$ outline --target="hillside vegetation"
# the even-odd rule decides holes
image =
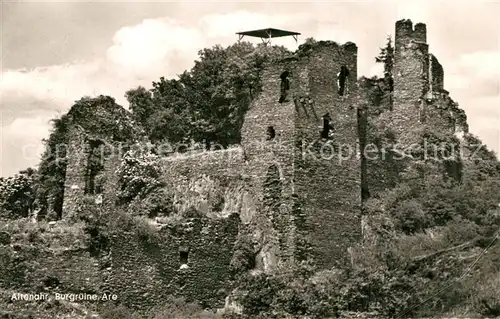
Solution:
[[[464,145],[472,150],[481,149],[470,164],[466,183],[443,178],[432,163],[416,163],[408,166],[396,186],[366,200],[363,206],[367,217],[366,241],[353,249],[353,268],[347,271],[327,270],[317,273],[311,263],[304,262],[276,275],[249,275],[252,248],[243,235],[238,242],[234,260],[234,291],[231,299],[244,307],[240,314],[202,309],[181,299],[165,300],[165,308],[134,314],[125,306],[105,305],[99,308],[69,304],[45,304],[43,308],[33,305],[31,309],[21,309],[1,299],[0,314],[10,318],[84,318],[94,315],[104,318],[321,318],[500,317],[500,164],[494,154],[472,135],[465,135]],[[118,171],[120,187],[118,211],[102,212],[91,202],[82,207],[80,221],[72,225],[47,223],[60,219],[66,164],[54,151],[58,144],[67,143],[67,126],[74,121],[92,131],[114,130],[110,133],[118,141],[133,142],[143,135],[156,146],[167,141],[171,146],[200,144],[207,149],[217,143],[225,147],[239,143],[242,120],[250,102],[260,91],[260,76],[265,62],[291,53],[281,47],[256,47],[244,42],[225,48],[218,46],[200,51],[199,58],[192,69],[171,80],[161,78],[148,89],[141,87],[126,91],[132,120],[115,130],[115,120],[128,118],[128,114],[113,112],[112,118],[101,118],[90,110],[96,106],[113,109],[117,106],[111,97],[84,98],[74,104],[69,113],[54,121],[53,130],[45,142],[46,152],[37,170],[28,169],[12,177],[0,178],[0,291],[7,297],[14,289],[52,291],[50,270],[39,268],[40,256],[51,255],[66,250],[77,251],[91,264],[105,255],[109,237],[127,227],[154,241],[154,233],[144,222],[144,216],[168,216],[176,212],[167,188],[162,183],[155,165],[156,155],[129,153]],[[375,101],[368,115],[368,123],[375,123],[377,116],[390,106],[392,51],[389,43],[376,60],[385,65],[385,78],[372,80],[382,84],[370,94]],[[381,141],[391,133],[374,124],[367,131],[369,141]],[[29,218],[36,213],[40,222],[31,224]],[[59,283],[68,290],[68,283]]]

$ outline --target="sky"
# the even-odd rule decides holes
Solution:
[[[0,130],[0,176],[9,176],[24,168],[37,166],[43,147],[41,140],[48,137],[51,128],[50,120],[67,112],[74,102],[84,96],[111,95],[121,106],[128,107],[124,94],[128,90],[141,85],[148,88],[162,76],[170,78],[191,68],[199,50],[219,44],[226,46],[238,40],[234,32],[271,27],[300,32],[299,43],[310,37],[320,40],[332,40],[342,43],[350,41],[358,45],[358,75],[372,76],[381,73],[381,67],[373,62],[388,34],[393,35],[395,22],[403,18],[427,24],[429,50],[438,58],[445,71],[444,86],[467,114],[471,133],[479,136],[488,147],[498,153],[500,148],[500,2],[468,1],[391,1],[387,0],[294,2],[287,1],[239,2],[192,1],[174,2],[61,1],[11,2],[0,0],[1,21]],[[292,38],[281,38],[272,41],[295,51],[297,45]],[[258,44],[261,39],[250,40]]]

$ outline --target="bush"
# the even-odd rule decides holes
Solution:
[[[240,230],[240,234],[235,244],[233,249],[234,253],[230,263],[230,268],[231,272],[235,278],[237,278],[252,269],[256,267],[256,254],[253,243],[252,239],[251,234],[242,234]]]
[[[161,187],[163,188],[157,188],[153,190],[143,198],[136,197],[130,204],[127,210],[130,215],[139,216],[143,216],[151,218],[160,217],[165,217],[177,213],[177,210],[173,202],[173,195],[167,188]]]
[[[134,319],[141,319],[145,318],[144,316],[129,309],[123,305],[114,305],[113,303],[113,305],[105,307],[99,311],[99,315],[100,315],[102,319],[121,319],[125,318]]]
[[[418,202],[414,200],[407,200],[402,202],[396,207],[392,208],[392,215],[394,216],[396,227],[401,231],[407,234],[410,234],[424,230],[430,224],[427,216],[423,209],[422,205]]]
[[[120,186],[117,196],[119,200],[119,204],[123,204],[128,203],[137,197],[143,198],[157,188],[163,186],[163,182],[160,180],[161,172],[161,168],[159,164],[159,160],[157,156],[151,153],[144,153],[136,151],[129,151],[124,156],[121,164],[117,172]]]
[[[16,218],[27,217],[33,212],[34,208],[36,185],[35,171],[30,168],[11,177],[4,178],[0,176],[0,218]]]

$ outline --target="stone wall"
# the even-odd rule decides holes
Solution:
[[[396,22],[395,27],[395,47],[396,51],[400,51],[403,47],[407,45],[410,40],[418,42],[427,43],[427,38],[426,33],[427,35],[426,25],[422,23],[418,23],[413,26],[413,22],[408,19],[403,19]]]
[[[428,46],[425,42],[425,27],[418,23],[413,31],[411,20],[401,20],[396,23],[396,47],[394,65],[394,111],[391,115],[391,126],[395,129],[400,146],[406,148],[411,145],[426,144],[426,158],[436,163],[441,169],[445,178],[451,177],[459,181],[461,180],[461,161],[458,154],[459,142],[450,138],[457,131],[464,132],[467,128],[465,114],[451,98],[443,86],[444,73],[443,68],[435,56],[428,53]]]
[[[182,296],[189,301],[197,301],[203,306],[212,308],[223,306],[225,297],[229,293],[230,275],[230,262],[233,255],[233,247],[238,234],[241,216],[244,223],[250,223],[255,214],[255,210],[251,187],[244,187],[242,171],[245,167],[242,147],[232,149],[163,158],[161,162],[164,181],[174,195],[174,204],[179,212],[159,220],[145,219],[128,227],[125,222],[122,226],[123,230],[113,234],[110,245],[110,263],[104,276],[103,290],[119,295],[119,302],[132,308],[145,310],[157,305],[162,305],[169,295]],[[105,180],[102,205],[111,207],[115,205],[114,197],[118,185],[116,171],[120,163],[120,156],[110,156],[105,163]],[[188,253],[187,267],[181,265],[180,251]]]
[[[86,134],[79,126],[73,125],[69,130],[68,136],[67,159],[66,174],[64,186],[63,217],[65,219],[72,218],[75,214],[82,198],[84,197],[85,183],[85,177],[87,166],[87,159]]]
[[[302,50],[299,54],[268,66],[263,75],[263,90],[248,110],[242,130],[242,144],[244,148],[248,167],[246,171],[256,183],[256,202],[268,203],[268,194],[274,190],[273,200],[282,203],[270,209],[264,205],[258,209],[268,216],[278,237],[279,251],[282,260],[293,260],[307,249],[320,267],[342,265],[350,243],[357,240],[361,194],[360,185],[361,174],[358,147],[356,84],[357,72],[357,47],[350,42],[342,46],[332,42],[320,42]],[[315,152],[316,142],[320,142],[324,116],[329,111],[335,130],[332,134],[333,142],[345,145],[348,149],[346,158],[339,159],[340,153],[326,155],[326,160],[308,158]],[[279,103],[280,91],[280,73],[290,71],[290,90],[286,101]],[[349,71],[345,96],[339,96],[338,76],[342,66],[346,66]],[[271,125],[277,133],[274,139],[266,140],[266,130]],[[273,180],[272,174],[277,168],[278,172]]]
[[[357,105],[357,47],[352,42],[341,45],[332,42],[320,43],[306,59],[308,74],[308,85],[305,89],[313,103],[308,105],[308,111],[300,111],[295,114],[296,137],[294,189],[303,219],[296,222],[297,228],[306,238],[306,242],[310,247],[310,253],[319,268],[330,268],[335,266],[344,267],[347,261],[347,249],[352,243],[357,241],[360,234],[361,174],[358,140]],[[349,70],[348,83],[348,94],[340,97],[337,76],[343,66]],[[322,138],[323,116],[328,112],[333,130],[328,138]]]
[[[442,66],[437,59],[433,54],[429,54],[429,75],[430,85],[431,91],[441,92],[444,88],[444,71]]]
[[[218,151],[206,152],[187,156],[167,157],[161,160],[164,180],[166,184],[174,193],[174,204],[178,211],[186,211],[193,207],[208,216],[216,216],[238,213],[241,207],[241,198],[245,192],[252,193],[251,188],[244,185],[243,180],[244,176],[242,170],[245,166],[242,148],[238,147],[231,149]]]
[[[158,232],[153,241],[149,241],[135,231],[125,231],[116,234],[112,241],[111,250],[111,274],[107,282],[107,290],[119,293],[121,303],[131,308],[148,310],[156,306],[161,306],[169,295],[183,297],[190,302],[198,302],[204,307],[214,308],[223,306],[225,297],[230,293],[230,263],[233,253],[233,246],[238,232],[239,218],[235,213],[225,218],[213,219],[202,216],[193,215],[176,224],[166,226],[159,230],[150,230]],[[181,256],[181,252],[187,252],[187,265]]]
[[[393,111],[391,115],[391,125],[397,135],[399,143],[406,146],[420,141],[418,134],[422,128],[422,121],[421,117],[425,107],[425,97],[429,89],[429,72],[428,45],[423,42],[415,42],[415,33],[410,33],[411,21],[404,20],[396,22],[396,43],[393,76],[394,74],[394,102]],[[420,35],[418,39],[423,40]]]
[[[301,98],[306,98],[307,69],[301,61],[295,57],[268,64],[262,76],[262,91],[256,99],[252,102],[246,115],[242,130],[242,143],[245,153],[246,167],[242,170],[250,178],[258,210],[272,225],[265,226],[268,230],[271,226],[275,231],[267,232],[269,249],[281,256],[281,260],[288,260],[293,258],[295,248],[294,231],[291,212],[293,204],[294,182],[294,168],[293,164],[296,129],[294,121],[297,110],[296,101]],[[279,205],[270,205],[266,199],[268,192],[272,191],[273,178],[272,173],[274,169],[278,169],[280,191],[274,196]],[[290,87],[286,100],[280,103],[281,83],[280,75],[285,71],[289,72]],[[269,125],[274,128],[276,135],[273,139],[267,139],[266,132]],[[260,224],[266,224],[263,219]]]
[[[380,99],[379,97],[386,92],[378,91],[378,83],[367,79],[363,79],[359,82],[358,97],[358,107],[360,114],[359,118],[360,136],[361,174],[362,190],[364,199],[378,195],[388,189],[394,187],[399,179],[399,171],[401,162],[395,159],[395,155],[391,151],[391,143],[393,142],[388,135],[391,129],[391,113],[388,99]],[[374,97],[373,94],[379,95]]]
[[[21,293],[32,294],[45,293],[53,301],[55,293],[76,295],[82,293],[101,295],[104,291],[103,286],[105,279],[104,265],[100,259],[91,256],[86,246],[86,237],[82,224],[75,224],[69,225],[62,222],[41,223],[32,223],[25,218],[0,225],[0,234],[4,235],[0,246],[0,293],[0,314],[6,315],[1,311],[13,310],[12,316],[31,309],[37,318],[42,318],[41,313],[45,309],[56,310],[48,308],[55,303],[34,302],[36,303],[12,301],[11,297],[13,293]],[[80,301],[83,307],[95,306],[96,302],[90,302]],[[21,312],[16,313],[16,309]]]
[[[101,95],[95,98],[83,98],[75,103],[67,114],[69,120],[68,127],[66,162],[67,160],[62,214],[61,219],[73,219],[80,201],[85,195],[97,195],[93,189],[89,192],[88,185],[90,174],[91,162],[95,164],[97,159],[104,167],[102,175],[113,175],[104,170],[110,170],[109,164],[116,163],[116,158],[122,155],[124,142],[131,145],[143,137],[144,133],[142,129],[135,124],[129,112],[115,102],[113,98]],[[91,154],[94,150],[96,156],[91,160]],[[109,162],[109,157],[114,157],[113,161]]]
[[[69,131],[69,141],[67,149],[67,159],[66,174],[64,186],[63,219],[70,220],[74,218],[77,213],[82,201],[85,196],[91,196],[98,200],[103,198],[105,192],[107,204],[113,205],[116,192],[113,186],[116,186],[117,180],[115,169],[119,163],[120,159],[120,148],[104,139],[97,139],[88,135],[79,125],[72,125]],[[102,167],[102,171],[95,176],[91,176],[89,171],[91,163],[91,152],[94,152],[94,161],[98,160]],[[89,192],[89,178],[93,178],[93,189]],[[92,145],[94,141],[99,141],[98,146],[94,148]],[[102,188],[98,191],[96,185],[101,184]]]
[[[448,94],[444,93],[434,93],[432,99],[426,101],[426,110],[425,123],[428,127],[446,134],[451,135],[454,133],[455,127],[455,115],[456,103],[450,98]]]

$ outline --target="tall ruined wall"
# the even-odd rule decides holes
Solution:
[[[85,133],[79,126],[72,126],[69,131],[68,138],[69,141],[66,153],[67,160],[66,173],[64,187],[63,218],[72,218],[80,204],[81,199],[84,197],[85,183],[85,178],[87,166],[87,153],[88,148],[86,146],[87,142]]]
[[[414,30],[411,20],[401,20],[396,23],[395,48],[394,67],[393,71],[394,81],[394,87],[393,98],[394,104],[393,111],[391,115],[391,124],[398,138],[399,143],[406,146],[420,141],[418,134],[422,128],[421,116],[425,107],[425,96],[429,89],[429,65],[428,46],[425,42],[425,25],[417,24]]]
[[[396,186],[399,179],[399,173],[402,162],[390,151],[393,140],[391,134],[391,121],[390,101],[381,98],[385,93],[381,87],[381,80],[376,80],[364,78],[359,80],[358,98],[359,100],[358,108],[360,113],[359,119],[360,135],[361,171],[363,200],[373,196],[377,197],[386,190]]]
[[[361,81],[365,84],[360,92],[361,100],[367,101],[367,137],[383,143],[377,146],[378,151],[369,151],[362,163],[364,185],[372,197],[388,188],[394,187],[403,176],[404,171],[414,162],[411,157],[402,158],[402,152],[413,155],[423,146],[428,148],[418,154],[426,155],[427,163],[436,163],[436,169],[443,171],[444,178],[451,176],[458,180],[462,174],[459,153],[451,154],[449,149],[459,149],[458,140],[451,138],[454,133],[457,138],[469,130],[465,114],[451,98],[444,88],[444,70],[436,57],[429,53],[429,48],[426,42],[426,25],[419,23],[415,25],[409,20],[399,20],[395,26],[395,47],[393,73],[393,108],[385,106],[371,99],[370,95],[377,91],[376,84],[371,80]],[[397,152],[391,151],[394,142]],[[449,158],[443,160],[443,155]]]
[[[109,157],[119,157],[124,148],[123,143],[132,144],[142,137],[144,133],[142,129],[135,124],[129,112],[115,102],[113,98],[103,95],[93,98],[83,98],[75,103],[67,114],[68,128],[66,160],[67,161],[62,215],[62,219],[70,219],[75,215],[81,199],[86,195],[98,196],[102,191],[102,184],[107,183],[101,178],[109,174],[110,164]]]
[[[92,196],[97,201],[105,199],[108,204],[114,204],[113,200],[116,193],[114,189],[110,189],[110,185],[116,185],[116,178],[115,169],[120,159],[120,151],[124,151],[117,145],[109,142],[103,139],[91,136],[78,125],[72,125],[69,131],[69,141],[66,155],[67,161],[65,182],[64,184],[63,219],[70,220],[75,217],[77,213],[82,201],[85,196]]]
[[[230,275],[229,266],[233,253],[232,249],[238,233],[239,218],[235,213],[225,218],[211,219],[206,217],[193,215],[176,224],[166,226],[159,230],[154,239],[149,241],[135,231],[126,231],[116,234],[111,243],[111,272],[106,285],[107,290],[120,292],[120,302],[131,308],[147,310],[155,306],[162,306],[169,295],[185,297],[188,302],[199,302],[203,307],[216,308],[224,305],[224,299],[230,292]]]
[[[295,57],[267,64],[262,76],[262,91],[256,99],[252,102],[246,115],[242,130],[242,143],[245,153],[246,166],[243,170],[250,178],[251,185],[255,189],[254,193],[257,209],[270,221],[275,232],[270,234],[269,243],[275,253],[285,259],[292,258],[295,248],[291,213],[293,204],[294,183],[294,147],[296,131],[294,122],[296,110],[294,99],[299,96],[304,96],[307,86],[307,68]],[[289,72],[289,88],[286,99],[280,103],[281,89],[281,81],[280,76],[285,70]],[[273,128],[276,134],[274,138],[268,137],[266,133],[269,127]]]
[[[319,267],[344,266],[349,245],[358,239],[360,224],[359,218],[361,193],[360,184],[361,175],[357,141],[358,137],[356,88],[357,68],[357,47],[351,43],[340,46],[332,42],[321,42],[300,48],[295,56],[270,65],[263,74],[263,91],[252,104],[246,116],[242,131],[242,143],[250,169],[249,174],[258,185],[257,200],[273,223],[273,228],[277,231],[281,257],[300,258],[313,257]],[[289,71],[290,87],[288,99],[279,104],[281,76],[284,71]],[[327,112],[331,118],[331,123],[335,130],[330,139],[321,140],[323,117]],[[343,65],[349,72],[344,96],[339,96],[339,74]],[[331,145],[326,145],[322,160],[319,148],[328,141],[345,146],[343,155]],[[266,130],[271,125],[277,133],[273,139],[266,140]]]
[[[308,72],[308,85],[306,89],[308,100],[299,104],[295,117],[296,137],[295,164],[295,192],[297,199],[297,207],[300,211],[296,224],[299,231],[306,236],[306,242],[310,247],[309,252],[319,267],[326,268],[346,265],[348,247],[359,239],[360,229],[361,176],[358,140],[357,106],[359,102],[357,98],[357,46],[351,42],[341,45],[332,42],[320,43],[304,58]],[[342,97],[339,93],[339,82],[338,76],[343,66],[349,71],[346,84],[347,90]],[[334,127],[328,138],[322,137],[324,117],[328,113],[331,119],[330,124]]]
[[[409,153],[408,146],[423,143],[425,147],[423,155],[428,163],[432,162],[441,167],[444,178],[451,177],[460,181],[462,173],[459,153],[455,151],[460,147],[458,141],[450,138],[453,134],[467,131],[467,127],[465,114],[449,96],[444,87],[444,73],[443,68],[436,57],[428,52],[428,46],[425,42],[425,24],[416,24],[414,29],[410,20],[401,20],[396,23],[394,70],[394,110],[391,114],[391,127],[395,130],[400,149],[406,148],[405,154]]]

